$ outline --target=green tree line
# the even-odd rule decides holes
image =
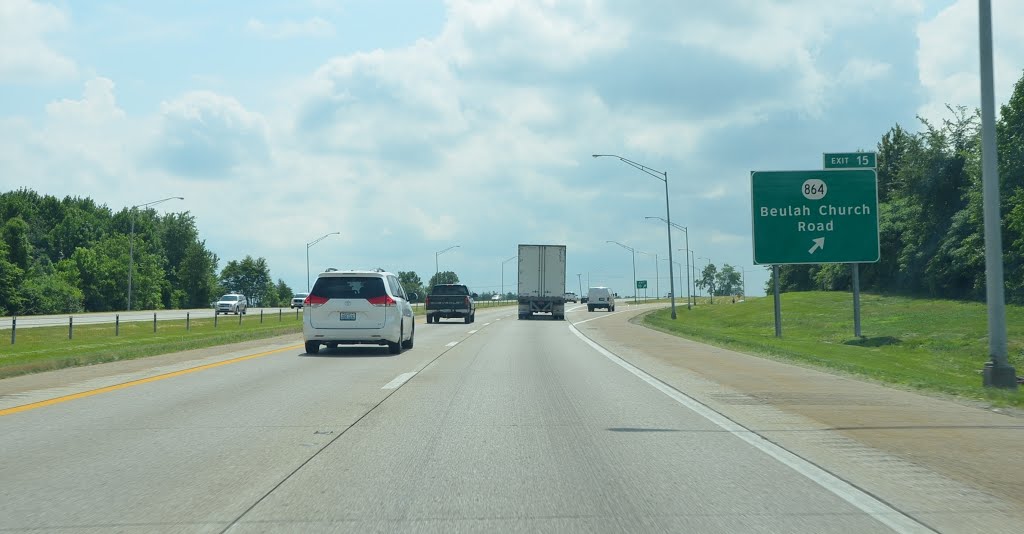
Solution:
[[[19,315],[123,310],[128,308],[129,265],[131,269],[131,309],[206,308],[219,294],[229,291],[243,291],[255,306],[286,306],[293,293],[282,280],[273,284],[265,258],[231,260],[218,272],[219,259],[199,237],[195,218],[187,212],[160,215],[153,209],[125,208],[117,212],[88,198],[43,196],[28,188],[0,194],[0,315]]]
[[[939,126],[919,117],[923,129],[917,133],[909,132],[897,124],[884,134],[877,146],[880,252],[880,262],[860,265],[860,283],[863,290],[922,297],[979,300],[985,299],[985,278],[980,115],[963,107],[948,107],[950,114]],[[1020,78],[1008,102],[1003,106],[996,125],[1006,299],[1011,302],[1024,304],[1024,78]],[[845,264],[780,266],[779,278],[781,290],[849,290],[852,286],[851,267]],[[773,287],[771,278],[766,289]]]

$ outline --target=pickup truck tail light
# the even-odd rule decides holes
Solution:
[[[381,295],[383,296],[374,297],[366,300],[371,304],[375,306],[394,306],[396,303],[394,299],[387,295]]]
[[[465,303],[466,308],[470,308],[471,304],[470,297],[466,296],[464,300],[464,305]]]
[[[429,306],[430,304],[430,296],[427,296],[425,297],[424,306]]]
[[[324,297],[313,295],[312,294],[307,296],[304,300],[304,305],[307,306],[316,307],[327,303],[328,299]]]

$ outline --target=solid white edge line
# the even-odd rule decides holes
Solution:
[[[570,324],[569,329],[579,338],[610,360],[657,389],[682,405],[787,466],[899,533],[935,533],[935,531],[823,469],[783,448],[679,391],[669,386],[595,343]]]
[[[468,331],[468,334],[474,334],[478,332],[478,330],[472,330]]]
[[[573,323],[572,324],[573,326],[591,321],[608,317],[619,314],[624,312],[606,312],[594,317]]]
[[[404,373],[398,376],[380,389],[384,390],[389,389],[396,389],[402,385],[418,373],[416,372],[407,372],[409,373]]]
[[[446,344],[446,347],[452,347],[458,344],[460,342],[458,341],[453,341]]]

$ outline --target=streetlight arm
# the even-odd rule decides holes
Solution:
[[[609,243],[613,243],[621,247],[634,253],[638,251],[632,247],[629,246],[616,241],[612,241],[610,240],[605,242]]]
[[[639,163],[617,155],[611,154],[595,154],[591,156],[595,158],[602,157],[614,157],[625,163],[662,181],[667,181],[667,177],[665,172],[658,171]]]
[[[147,203],[132,206],[132,209],[138,208],[142,208],[155,205],[163,202],[176,199],[179,200],[184,200],[184,197],[176,196],[174,197],[169,197]]]
[[[447,248],[443,250],[436,252],[436,256],[438,256],[446,252],[455,248],[459,248],[459,245],[455,245]]]
[[[307,248],[308,249],[331,235],[340,235],[340,232],[333,232],[326,234],[318,238],[313,241],[306,244]]]
[[[645,219],[656,219],[669,224],[673,227],[684,232],[688,232],[688,228],[677,224],[676,223],[667,221],[665,218],[656,216],[645,216]]]

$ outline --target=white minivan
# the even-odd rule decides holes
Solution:
[[[384,270],[368,271],[338,271],[332,269],[319,275],[304,303],[303,332],[306,354],[318,354],[321,344],[333,349],[340,345],[365,344],[386,345],[392,354],[399,354],[405,349],[413,349],[415,328],[414,315],[409,301],[416,299],[415,293],[406,294],[397,276]]]
[[[596,308],[603,308],[610,312],[615,312],[615,306],[614,293],[607,287],[600,286],[598,287],[591,287],[588,289],[587,306],[589,312],[593,312]]]

